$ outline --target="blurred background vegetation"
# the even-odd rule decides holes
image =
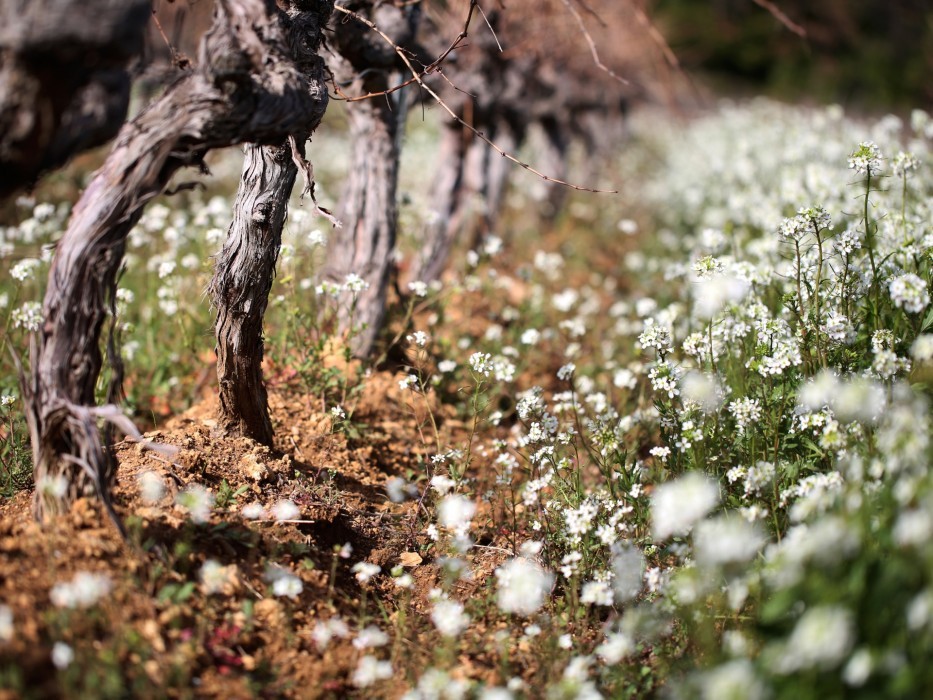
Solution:
[[[687,72],[699,77],[718,93],[763,94],[789,101],[838,102],[850,108],[867,110],[927,107],[933,102],[933,4],[928,0],[779,0],[759,3],[754,0],[659,0],[650,8],[656,23]],[[799,36],[782,24],[765,6],[777,7],[788,19],[805,30],[806,36]]]

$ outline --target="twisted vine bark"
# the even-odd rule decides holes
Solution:
[[[23,387],[33,448],[37,518],[67,509],[74,498],[93,489],[108,506],[114,470],[109,451],[101,449],[93,406],[95,385],[101,368],[100,333],[130,230],[138,221],[146,204],[164,189],[172,175],[181,167],[199,164],[208,150],[246,141],[273,144],[294,133],[300,133],[322,115],[327,101],[320,58],[312,75],[296,66],[286,35],[289,27],[300,26],[308,53],[316,53],[320,43],[320,30],[334,6],[327,0],[294,1],[287,16],[270,0],[217,0],[212,26],[200,44],[198,65],[167,89],[163,96],[123,127],[109,156],[77,204],[53,260],[43,307],[44,320],[33,359],[30,380]]]
[[[217,261],[209,291],[217,313],[215,327],[219,389],[219,429],[226,434],[247,436],[270,446],[274,438],[261,366],[264,350],[262,325],[275,270],[288,203],[297,173],[296,161],[305,142],[320,120],[307,123],[305,131],[293,140],[298,153],[291,153],[289,144],[248,148],[228,237]],[[350,183],[338,216],[348,225],[332,238],[328,264],[329,274],[341,277],[352,270],[371,283],[356,305],[366,329],[355,338],[355,350],[367,354],[383,319],[390,258],[395,239],[395,191],[399,156],[397,138],[398,114],[383,100],[367,100],[349,110],[353,148]],[[333,41],[342,56],[331,56],[331,68],[338,77],[348,79],[358,70],[366,72],[365,90],[381,90],[389,87],[388,69],[398,61],[391,47],[371,37],[368,28],[351,19],[336,26]],[[412,38],[417,6],[400,9],[388,3],[374,10],[371,3],[351,3],[351,11],[373,12],[379,22],[396,27],[400,41]],[[397,28],[399,18],[412,22],[399,32]],[[345,313],[341,318],[344,331],[351,320]]]
[[[225,434],[249,437],[271,447],[274,437],[262,371],[264,351],[263,321],[274,276],[288,204],[298,171],[296,160],[303,158],[304,143],[319,124],[328,100],[326,90],[313,95],[320,103],[320,108],[307,115],[307,121],[290,134],[295,147],[286,139],[272,145],[250,145],[246,147],[243,169],[226,241],[215,263],[215,271],[208,291],[216,311],[215,328],[219,397],[218,428]],[[320,43],[321,17],[300,11],[303,3],[292,0],[286,4],[291,20],[291,44],[298,68],[315,91],[319,90],[322,78],[322,63],[317,53]]]
[[[0,198],[34,182],[41,173],[64,164],[72,155],[105,142],[116,135],[125,118],[130,96],[130,80],[127,63],[141,54],[150,3],[146,0],[3,0],[0,4]]]
[[[352,309],[342,308],[339,315],[339,330],[349,337],[353,353],[362,358],[370,354],[383,324],[397,233],[397,188],[401,133],[406,113],[404,92],[348,103],[347,112],[350,127],[351,155],[349,174],[338,210],[338,217],[343,224],[330,238],[325,276],[342,281],[350,272],[359,275],[369,286],[358,295]],[[404,66],[393,47],[357,19],[350,17],[336,25],[330,66],[338,83],[353,85],[353,92],[380,93],[395,85]],[[368,1],[347,3],[348,9],[371,21],[397,45],[411,48],[420,18],[420,5],[416,3],[378,3]]]
[[[216,311],[215,330],[219,397],[218,428],[223,434],[249,437],[263,444],[272,446],[273,429],[268,409],[267,394],[262,375],[262,364],[264,353],[263,320],[274,275],[289,198],[298,173],[287,145],[281,144],[276,146],[247,146],[243,170],[226,241],[215,263],[215,272],[208,291]]]

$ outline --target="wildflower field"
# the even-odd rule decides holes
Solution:
[[[209,189],[188,189],[151,205],[131,235],[113,321],[127,372],[125,410],[158,449],[121,441],[115,506],[129,533],[124,541],[94,499],[84,499],[44,530],[29,515],[34,492],[61,486],[31,483],[31,455],[13,354],[28,362],[29,335],[39,328],[48,261],[89,165],[79,162],[6,210],[0,234],[0,467],[0,697],[120,698],[124,697],[625,698],[663,697],[716,699],[933,698],[933,482],[929,473],[933,366],[933,170],[933,118],[918,110],[903,118],[854,119],[837,107],[806,109],[762,100],[725,104],[688,122],[636,111],[627,142],[586,175],[622,194],[577,193],[556,221],[538,214],[553,191],[534,176],[516,177],[500,229],[470,250],[460,249],[443,284],[426,285],[405,274],[432,206],[426,197],[435,132],[429,124],[411,128],[402,166],[399,278],[375,361],[356,361],[334,329],[341,308],[351,310],[364,281],[319,279],[329,225],[298,198],[292,204],[267,318],[265,371],[277,441],[274,449],[214,434],[216,405],[211,311],[204,293],[229,221],[241,155],[230,151],[213,161]],[[339,136],[322,128],[312,145],[322,204],[335,199],[341,178]]]

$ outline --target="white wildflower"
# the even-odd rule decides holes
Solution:
[[[933,334],[927,333],[917,336],[911,348],[911,357],[916,361],[920,363],[926,363],[933,360]]]
[[[408,286],[409,291],[417,297],[423,298],[427,296],[428,290],[428,286],[425,282],[418,280],[409,283]]]
[[[770,695],[766,685],[756,674],[751,662],[746,659],[734,659],[726,662],[702,674],[701,680],[702,700],[766,700]]]
[[[817,606],[807,610],[798,621],[789,638],[775,669],[779,673],[789,674],[812,668],[827,670],[837,667],[846,657],[853,644],[855,629],[852,614],[849,610],[838,606]]]
[[[14,328],[21,328],[25,330],[34,332],[39,330],[43,322],[42,307],[39,302],[25,302],[21,307],[13,310],[11,316]]]
[[[300,578],[290,573],[285,572],[275,577],[273,581],[272,591],[274,596],[279,597],[297,598],[303,590],[303,583]]]
[[[617,664],[624,659],[632,655],[636,650],[636,644],[629,634],[622,632],[616,632],[607,634],[605,641],[595,648],[595,654],[605,663],[611,665]]]
[[[710,415],[716,413],[722,405],[724,393],[722,387],[714,376],[706,373],[695,371],[689,371],[681,378],[681,389],[683,398],[696,404],[704,414]]]
[[[613,376],[613,385],[618,388],[633,389],[637,386],[637,376],[629,369],[618,369]]]
[[[350,273],[346,275],[343,285],[343,289],[355,295],[369,288],[370,284],[355,273]]]
[[[60,670],[64,670],[70,666],[74,659],[74,652],[71,646],[61,641],[54,643],[51,654],[51,659],[55,667]]]
[[[158,275],[159,279],[164,279],[172,275],[176,267],[175,261],[162,261],[158,266]]]
[[[381,567],[371,563],[362,561],[354,564],[351,570],[355,575],[357,581],[363,584],[368,582],[381,571]]]
[[[354,686],[360,688],[366,688],[381,680],[386,680],[391,678],[393,674],[392,666],[390,661],[382,661],[371,655],[366,655],[361,657],[356,668],[351,677],[351,681]]]
[[[369,625],[359,631],[356,638],[353,642],[353,646],[358,649],[363,650],[371,648],[376,648],[384,646],[389,642],[389,635],[375,625]]]
[[[450,600],[441,600],[435,603],[431,615],[432,622],[441,634],[446,637],[457,637],[470,624],[470,617],[464,612],[464,608],[461,603]]]
[[[201,587],[205,594],[209,595],[222,593],[227,586],[233,582],[235,567],[223,565],[214,559],[207,559],[202,565],[199,570],[199,579],[201,583]]]
[[[743,435],[748,427],[756,423],[760,420],[762,413],[759,399],[753,399],[749,397],[743,397],[730,402],[728,406],[729,411],[735,420],[739,435]]]
[[[317,623],[311,633],[312,638],[319,649],[324,650],[329,644],[332,638],[337,638],[342,639],[349,636],[350,631],[345,621],[338,617],[332,617],[326,621]]]
[[[488,377],[492,371],[492,356],[488,353],[477,352],[470,356],[469,362],[472,371],[478,375]]]
[[[670,352],[672,348],[672,341],[670,331],[664,326],[658,323],[653,319],[650,318],[645,320],[645,328],[638,338],[638,346],[644,350],[655,349],[662,356]]]
[[[889,282],[889,293],[896,307],[901,308],[910,313],[920,313],[930,304],[930,297],[926,282],[917,275],[909,273],[898,276]]]
[[[40,260],[33,258],[26,258],[19,261],[11,267],[10,274],[16,281],[23,282],[32,278],[35,272],[41,264]]]
[[[713,318],[728,305],[740,303],[749,293],[751,286],[747,281],[736,276],[725,274],[721,274],[709,277],[702,277],[694,283],[694,312],[697,318],[708,320]]]
[[[719,491],[717,485],[708,478],[696,472],[689,472],[677,480],[661,484],[654,490],[651,507],[654,540],[662,541],[673,535],[683,535],[690,531],[694,524],[708,514],[719,503]]]
[[[180,492],[176,498],[176,504],[188,511],[192,521],[199,524],[205,523],[209,521],[214,501],[214,495],[203,486],[199,484],[191,484],[184,491]]]
[[[585,583],[582,587],[580,601],[585,604],[592,604],[602,606],[611,606],[613,603],[613,593],[608,581],[594,580]]]
[[[413,391],[417,389],[418,385],[418,377],[412,374],[408,374],[403,379],[399,380],[398,385],[401,391],[411,390]]]
[[[693,531],[694,551],[698,564],[709,567],[726,566],[747,561],[756,556],[766,540],[759,529],[745,520],[737,517],[727,515],[700,522]]]
[[[497,602],[501,611],[526,617],[535,613],[545,603],[554,583],[554,575],[527,559],[520,557],[511,560],[496,569],[497,593]]]
[[[293,520],[298,519],[300,515],[300,510],[296,504],[290,500],[284,499],[276,502],[271,509],[271,513],[274,519],[278,521]]]
[[[638,548],[627,543],[620,543],[612,547],[611,571],[613,575],[611,581],[615,602],[621,604],[634,599],[641,591],[644,584],[645,560],[644,556]]]
[[[267,514],[265,508],[259,502],[254,502],[244,506],[241,510],[241,515],[248,520],[256,520],[265,518]]]
[[[879,148],[874,142],[868,141],[859,143],[859,148],[848,158],[848,167],[855,170],[859,174],[865,174],[874,175],[879,173],[882,167],[882,161],[883,157]]]
[[[445,497],[438,506],[438,524],[448,530],[452,531],[458,536],[465,536],[469,529],[472,518],[476,511],[476,504],[464,496],[455,494]]]
[[[895,176],[902,176],[911,171],[915,171],[920,167],[920,162],[912,153],[900,151],[895,155],[892,164],[892,169]]]
[[[844,668],[842,674],[842,678],[845,683],[851,687],[861,687],[867,680],[871,674],[874,664],[870,649],[862,648],[853,653],[849,661]]]
[[[66,608],[88,608],[96,604],[110,593],[112,585],[109,575],[80,571],[68,582],[55,584],[50,591],[51,602],[57,607]]]
[[[428,334],[423,331],[415,331],[414,333],[406,336],[406,339],[411,343],[419,347],[424,347],[428,344],[429,340]]]
[[[319,229],[314,229],[309,233],[307,238],[309,247],[313,248],[318,247],[326,247],[328,238],[326,233]]]

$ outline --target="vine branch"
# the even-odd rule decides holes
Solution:
[[[618,194],[618,190],[606,190],[582,186],[545,174],[501,148],[487,136],[460,117],[438,94],[425,83],[422,78],[428,71],[420,72],[413,66],[407,52],[395,42],[373,22],[341,5],[335,4],[334,9],[361,22],[379,35],[397,54],[412,74],[414,82],[430,95],[441,108],[452,118],[506,159],[547,182],[563,186],[578,191],[606,194]],[[462,41],[467,35],[469,22],[477,5],[477,0],[471,0],[469,14],[466,24],[452,47],[445,52],[442,57],[450,53],[457,41]],[[431,65],[436,67],[438,63],[437,59]]]

